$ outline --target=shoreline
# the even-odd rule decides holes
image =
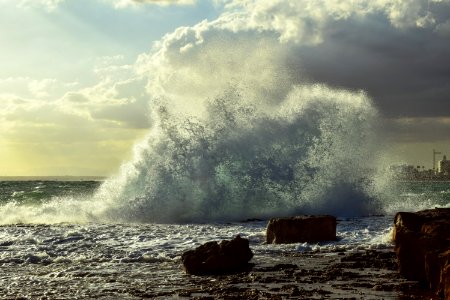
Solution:
[[[402,278],[398,272],[394,249],[385,250],[368,250],[327,253],[283,253],[267,255],[259,255],[252,260],[253,267],[250,271],[227,275],[194,276],[185,274],[177,285],[161,285],[155,286],[155,292],[139,296],[157,299],[195,299],[199,300],[220,299],[363,299],[431,299],[434,295],[417,283]],[[185,273],[179,265],[179,272]]]
[[[26,228],[13,226],[4,228],[17,233],[8,240],[1,241],[0,250],[4,252],[0,263],[2,267],[0,290],[0,299],[126,299],[131,300],[150,299],[332,299],[436,299],[432,294],[417,283],[401,278],[392,244],[374,245],[377,250],[368,250],[374,248],[345,249],[341,248],[321,249],[305,252],[297,252],[296,248],[258,247],[263,241],[260,230],[247,232],[253,236],[252,250],[255,255],[250,262],[253,267],[244,272],[227,275],[201,276],[187,275],[183,269],[180,255],[184,251],[170,248],[175,244],[183,244],[183,239],[155,246],[150,246],[159,236],[148,236],[149,231],[158,232],[162,228],[109,226],[97,230],[91,227],[71,227],[43,225]],[[199,231],[188,230],[195,236],[199,233],[211,236],[204,226]],[[186,232],[179,230],[161,232],[183,236]],[[23,239],[23,231],[34,237],[29,241]],[[129,248],[129,242],[137,240],[137,248]],[[161,251],[157,253],[151,251],[157,246]],[[221,234],[227,235],[230,227]],[[243,229],[234,228],[233,233]],[[118,236],[117,231],[126,233]],[[19,249],[21,255],[15,255]],[[218,228],[210,228],[213,232]],[[110,235],[114,237],[104,239]]]

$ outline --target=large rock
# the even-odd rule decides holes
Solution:
[[[394,226],[393,237],[395,244],[394,248],[396,253],[399,266],[399,270],[402,275],[408,279],[421,281],[428,284],[431,289],[443,296],[448,288],[448,275],[447,271],[450,258],[450,209],[444,208],[439,208],[435,209],[420,211],[415,213],[407,212],[400,212],[396,214],[394,221]]]
[[[250,248],[248,239],[243,239],[238,235],[232,240],[224,240],[219,243],[215,241],[205,243],[194,250],[190,250],[182,254],[182,260],[185,271],[189,274],[196,275],[220,274],[236,272],[249,269],[249,264],[248,263],[253,256],[253,254]]]
[[[299,216],[288,218],[274,218],[269,221],[266,232],[266,239],[267,243],[273,243],[277,244],[288,243],[311,242],[316,242],[332,240],[336,240],[336,220],[335,216],[325,215],[319,216]]]

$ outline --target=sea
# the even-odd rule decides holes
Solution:
[[[183,252],[208,241],[230,239],[237,235],[248,239],[255,256],[275,256],[281,253],[299,253],[310,252],[331,253],[339,251],[350,251],[393,248],[390,238],[394,211],[362,216],[338,216],[337,241],[311,244],[305,243],[278,245],[264,243],[267,219],[257,219],[175,222],[143,222],[141,218],[134,222],[123,219],[86,219],[85,215],[78,219],[74,218],[78,213],[73,199],[84,202],[95,198],[105,181],[28,180],[24,181],[0,181],[0,299],[142,299],[136,291],[159,292],[169,291],[187,279],[180,265],[180,257]],[[450,182],[425,182],[398,182],[397,207],[403,210],[413,210],[437,207],[450,207]],[[57,210],[70,214],[65,222]]]
[[[395,212],[450,206],[450,182],[400,181],[392,171],[378,113],[366,93],[332,89],[325,85],[296,85],[277,102],[262,103],[258,95],[233,85],[198,105],[194,113],[186,113],[183,108],[160,99],[154,103],[152,111],[152,127],[144,138],[134,146],[132,159],[122,164],[115,174],[103,180],[71,180],[56,178],[49,180],[4,180],[0,182],[0,298],[7,299],[141,299],[145,295],[162,295],[190,282],[182,270],[179,259],[183,252],[213,240],[231,239],[237,235],[249,240],[255,259],[272,258],[284,253],[332,253],[376,249],[392,249],[390,234]],[[265,229],[269,218],[305,215],[329,214],[338,217],[337,241],[323,243],[275,245],[265,243]]]

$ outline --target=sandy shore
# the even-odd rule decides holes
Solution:
[[[399,277],[394,252],[385,250],[383,251],[369,251],[341,253],[317,253],[285,254],[256,257],[251,261],[254,265],[250,271],[237,274],[220,276],[197,276],[183,275],[175,285],[159,286],[157,292],[140,296],[161,299],[437,299],[415,282],[409,282]]]

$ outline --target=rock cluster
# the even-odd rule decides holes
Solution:
[[[328,255],[328,253],[285,253],[281,255],[262,253],[254,258],[255,266],[248,272],[222,275],[213,279],[208,276],[199,276],[181,277],[177,285],[171,290],[165,287],[163,291],[150,290],[152,294],[144,295],[148,298],[166,299],[171,298],[208,299],[247,299],[251,300],[268,299],[427,299],[436,299],[429,291],[423,290],[417,282],[398,279],[396,257],[393,251],[385,249],[342,253],[341,255]]]
[[[248,269],[249,265],[248,263],[253,256],[253,254],[250,248],[248,239],[241,238],[238,234],[233,240],[224,240],[219,243],[215,241],[205,243],[197,248],[183,253],[182,258],[183,267],[188,274],[196,275],[217,274],[222,274],[236,272]]]
[[[436,209],[420,211],[415,213],[407,212],[400,212],[396,214],[394,221],[394,227],[393,236],[400,273],[408,279],[421,281],[429,284],[430,288],[446,299],[450,299],[450,208],[438,208]]]
[[[274,243],[276,244],[289,243],[310,242],[308,243],[335,240],[336,240],[336,219],[334,216],[326,215],[320,216],[299,216],[288,218],[274,218],[269,221],[266,232],[266,239],[267,243]]]

